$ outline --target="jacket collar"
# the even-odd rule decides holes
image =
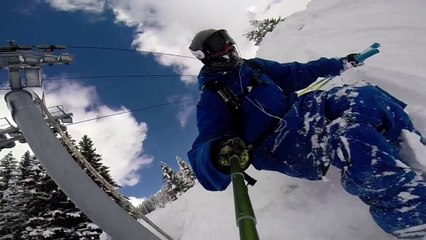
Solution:
[[[241,65],[244,62],[242,58],[238,63],[229,68],[215,68],[205,65],[202,67],[198,76],[199,89],[201,90],[203,86],[207,83],[211,81],[222,80],[225,76],[230,74],[236,71],[238,71]]]

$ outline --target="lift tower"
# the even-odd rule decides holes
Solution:
[[[25,89],[31,87],[41,87],[43,82],[42,73],[42,67],[46,65],[65,64],[71,63],[73,59],[70,54],[62,52],[67,47],[58,45],[24,46],[18,46],[13,41],[9,41],[9,46],[0,47],[0,68],[8,70],[9,74],[9,82],[11,90],[4,96],[12,116],[25,140],[55,182],[74,204],[113,239],[120,240],[159,240],[160,238],[134,219],[120,207],[87,176],[52,132],[52,126],[46,122],[41,110],[34,102],[34,95]],[[6,147],[13,147],[10,139],[0,137],[0,141],[7,142]],[[2,132],[5,137],[7,132]]]

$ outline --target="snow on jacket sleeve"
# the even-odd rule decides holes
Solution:
[[[229,174],[225,174],[217,170],[213,165],[212,150],[214,144],[225,139],[231,138],[236,136],[231,114],[224,103],[219,98],[216,93],[209,90],[204,90],[201,94],[200,100],[197,106],[197,122],[199,134],[188,154],[189,161],[200,184],[206,189],[212,191],[220,191],[225,189],[230,184],[231,179]]]
[[[280,63],[273,61],[256,58],[264,67],[266,73],[285,93],[289,94],[308,86],[320,77],[338,76],[343,69],[343,63],[342,59],[332,58],[324,58],[304,63],[293,62],[289,63]]]

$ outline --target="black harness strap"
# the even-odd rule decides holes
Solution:
[[[252,60],[244,60],[244,62],[251,68],[255,70],[253,76],[250,80],[248,85],[243,90],[242,94],[237,95],[227,86],[220,81],[212,81],[204,84],[203,88],[211,90],[217,93],[224,102],[228,109],[231,113],[235,121],[235,125],[237,128],[237,132],[239,136],[242,136],[243,131],[242,126],[243,118],[242,103],[243,99],[247,96],[252,89],[262,84],[260,80],[261,75],[264,71],[262,67],[257,63]]]
[[[264,72],[264,70],[262,66],[258,63],[253,60],[245,60],[244,63],[245,63],[251,68],[255,70],[255,73],[252,79],[258,81],[260,83],[259,79],[261,74],[265,73]]]
[[[208,89],[216,92],[219,96],[224,102],[228,109],[231,113],[233,117],[235,126],[237,130],[237,134],[240,136],[243,136],[243,120],[242,101],[254,87],[261,85],[260,76],[264,72],[261,66],[257,63],[251,60],[245,60],[245,63],[251,68],[255,70],[255,71],[247,86],[240,95],[236,95],[231,89],[220,81],[212,81],[204,84],[203,89]],[[244,177],[248,184],[253,186],[257,181],[244,172]]]
[[[212,81],[212,82],[205,83],[204,88],[216,92],[218,95],[223,101],[230,112],[234,120],[235,124],[238,130],[237,131],[239,136],[242,132],[242,128],[241,131],[238,124],[242,122],[243,114],[241,106],[241,102],[238,96],[236,96],[232,90],[228,87],[219,81]]]

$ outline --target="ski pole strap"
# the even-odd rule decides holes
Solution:
[[[243,171],[243,176],[248,185],[254,186],[257,181],[257,180],[252,177],[246,173],[244,172]]]

